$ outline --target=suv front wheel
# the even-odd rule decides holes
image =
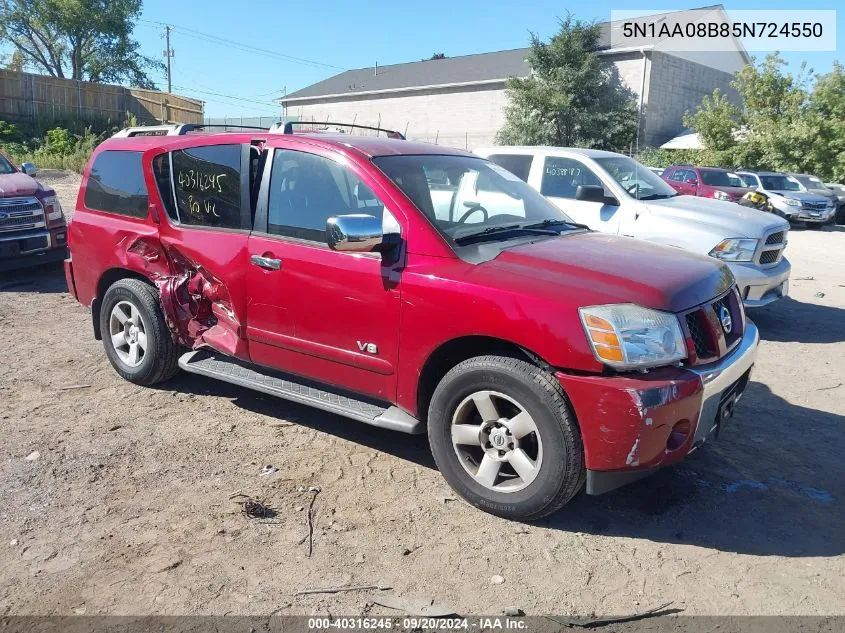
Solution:
[[[483,356],[469,359],[457,365],[446,374],[434,392],[428,414],[429,439],[436,463],[446,480],[462,497],[481,509],[506,518],[521,520],[535,520],[554,512],[567,503],[583,486],[585,470],[580,432],[560,384],[551,374],[525,361],[503,356]]]
[[[122,279],[110,286],[103,299],[100,312],[100,328],[106,353],[115,370],[125,379],[140,385],[152,385],[172,377],[178,370],[179,347],[173,340],[165,322],[159,303],[157,290],[148,283],[135,279]]]

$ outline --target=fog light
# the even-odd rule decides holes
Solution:
[[[678,449],[686,442],[690,435],[692,427],[688,420],[681,420],[674,425],[667,441],[666,446],[666,450],[670,452]]]

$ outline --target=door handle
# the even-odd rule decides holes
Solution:
[[[279,270],[281,267],[281,260],[257,255],[252,255],[250,259],[252,264],[268,270]]]

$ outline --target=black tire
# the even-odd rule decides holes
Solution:
[[[530,363],[519,359],[501,356],[480,356],[461,362],[446,374],[435,389],[428,411],[428,428],[429,440],[436,464],[444,477],[454,490],[470,503],[487,512],[510,519],[532,521],[556,512],[575,496],[583,485],[586,473],[581,435],[570,406],[559,382],[549,373]],[[542,456],[536,476],[523,489],[501,493],[477,481],[464,467],[452,442],[453,417],[461,404],[471,395],[481,391],[491,391],[501,393],[517,402],[532,418],[542,445]],[[486,450],[479,445],[478,451]]]
[[[178,372],[178,362],[180,347],[175,343],[163,317],[156,288],[149,284],[136,279],[122,279],[111,285],[102,300],[100,312],[100,325],[104,347],[111,364],[119,375],[130,382],[141,385],[152,385],[169,379]],[[110,323],[112,312],[118,304],[128,303],[137,308],[143,323],[146,336],[146,351],[137,366],[131,366],[121,359],[110,334]]]

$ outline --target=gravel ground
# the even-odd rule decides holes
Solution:
[[[672,601],[689,614],[845,614],[845,370],[845,230],[832,231],[792,231],[787,254],[793,265],[792,297],[751,314],[763,336],[759,358],[747,395],[720,440],[677,467],[602,497],[579,497],[560,513],[540,523],[524,525],[485,515],[457,499],[435,469],[425,439],[387,432],[225,384],[184,375],[156,388],[140,388],[118,378],[91,333],[90,314],[67,295],[61,267],[0,275],[0,595],[0,614],[361,614],[371,610],[372,591],[296,596],[303,589],[344,585],[389,585],[391,595],[432,597],[464,613],[495,613],[516,604],[529,613],[620,614]],[[277,516],[264,522],[246,518],[229,496],[238,491],[265,500]],[[44,171],[41,179],[57,188],[66,211],[74,207],[78,176]],[[321,488],[314,502],[313,554],[308,556],[309,486]],[[376,605],[370,612],[394,613]],[[279,470],[263,476],[267,464]]]

